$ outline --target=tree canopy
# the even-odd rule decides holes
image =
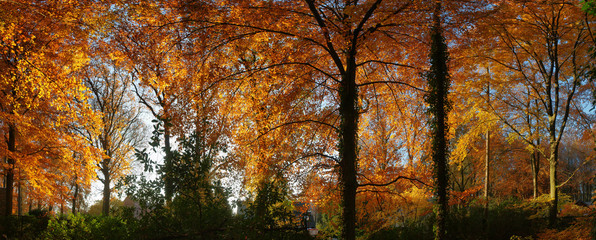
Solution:
[[[232,208],[225,199],[236,199],[239,212],[255,219],[262,231],[294,232],[293,212],[316,211],[321,236],[349,239],[374,237],[386,230],[428,219],[436,220],[435,239],[450,239],[457,234],[449,221],[466,209],[482,206],[485,237],[491,235],[490,203],[513,197],[538,205],[550,227],[556,227],[561,208],[570,200],[592,202],[595,194],[596,156],[594,56],[595,50],[594,1],[555,0],[535,1],[483,0],[478,1],[326,0],[250,0],[16,1],[0,1],[0,175],[6,198],[0,200],[5,215],[20,214],[24,204],[71,206],[73,214],[81,194],[88,193],[93,179],[103,182],[103,215],[110,215],[112,192],[127,193],[141,205],[172,217],[162,228],[175,228],[175,216],[193,221],[177,223],[184,229],[177,237],[223,232]],[[221,214],[210,223],[207,214]],[[143,126],[152,125],[152,136]]]

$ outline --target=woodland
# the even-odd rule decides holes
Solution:
[[[559,0],[73,0],[0,0],[0,233],[4,239],[492,239],[596,239],[596,37],[596,0]]]

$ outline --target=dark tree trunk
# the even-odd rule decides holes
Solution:
[[[340,185],[342,190],[343,214],[343,234],[344,239],[355,239],[356,215],[356,199],[357,181],[356,177],[357,169],[357,133],[359,113],[358,114],[357,98],[358,98],[356,81],[356,73],[355,54],[348,56],[346,70],[342,78],[340,93],[340,113],[341,117],[340,130],[340,166]]]
[[[533,184],[533,197],[535,200],[538,196],[538,179],[540,167],[540,154],[539,152],[536,148],[533,153],[531,155],[532,178]],[[539,140],[537,144],[536,146],[539,146]]]
[[[173,161],[171,151],[171,145],[170,140],[171,136],[170,129],[170,124],[166,119],[164,122],[164,146],[165,156],[164,163],[165,161],[164,181],[164,185],[165,185],[164,189],[166,201],[170,202],[173,196],[174,191],[174,187],[172,177],[171,179],[173,165]]]
[[[102,173],[104,174],[103,185],[104,183],[103,195],[102,215],[107,216],[109,215],[110,203],[110,194],[111,190],[110,185],[111,178],[108,167],[109,159],[104,159],[103,163],[102,164]]]
[[[447,136],[448,131],[447,122],[447,114],[449,110],[449,103],[447,98],[449,86],[449,79],[447,62],[448,60],[447,48],[442,34],[441,19],[440,15],[441,11],[441,2],[437,0],[433,20],[433,26],[431,30],[431,50],[430,57],[431,67],[428,75],[429,89],[426,100],[429,104],[429,109],[432,138],[432,157],[434,165],[435,191],[436,203],[435,208],[436,216],[435,239],[440,240],[447,239],[446,226],[448,211],[448,176],[447,159],[448,155]]]
[[[9,157],[8,160],[9,167],[6,172],[6,184],[5,207],[5,211],[4,216],[8,216],[12,214],[13,202],[14,180],[14,168],[15,160]],[[9,123],[8,142],[8,152],[15,152],[16,148],[16,127],[12,124]]]

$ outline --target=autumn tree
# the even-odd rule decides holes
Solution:
[[[140,112],[137,107],[133,104],[133,97],[131,92],[131,79],[129,75],[120,69],[99,62],[95,62],[87,68],[85,83],[93,95],[90,101],[91,106],[98,112],[102,114],[101,121],[101,132],[98,136],[88,131],[87,136],[94,144],[97,148],[102,149],[104,155],[97,165],[102,177],[97,176],[103,185],[103,202],[102,213],[107,216],[109,214],[110,200],[110,195],[112,191],[112,185],[128,172],[134,149],[140,147],[143,134],[143,128],[139,118]]]
[[[2,37],[0,41],[1,67],[0,84],[1,94],[0,107],[1,131],[6,140],[2,142],[0,154],[6,161],[1,165],[6,179],[7,192],[6,198],[2,201],[6,208],[6,215],[11,215],[13,206],[13,185],[15,177],[54,202],[53,193],[65,191],[64,180],[74,173],[80,174],[87,185],[93,172],[93,159],[95,152],[84,139],[70,131],[73,125],[89,129],[96,124],[97,117],[86,104],[87,94],[81,80],[74,74],[86,63],[85,38],[90,30],[79,21],[91,13],[85,10],[91,3],[83,1],[66,4],[51,2],[23,1],[2,1],[2,8],[0,30]],[[74,151],[84,156],[88,164],[80,165],[71,164]]]
[[[581,98],[576,97],[583,94],[582,87],[586,82],[584,63],[587,59],[587,26],[580,11],[578,3],[565,1],[547,1],[538,3],[503,3],[500,13],[492,18],[493,24],[488,25],[493,35],[498,39],[490,54],[484,55],[492,61],[504,67],[504,76],[508,72],[513,74],[506,83],[508,87],[503,88],[502,95],[494,97],[500,100],[507,101],[505,96],[512,97],[516,100],[527,95],[528,99],[524,101],[514,100],[509,102],[511,107],[519,109],[527,109],[527,107],[518,107],[520,103],[530,104],[531,109],[535,109],[538,118],[534,118],[538,126],[542,125],[549,145],[547,151],[541,153],[549,161],[549,188],[551,201],[550,206],[549,222],[553,224],[556,218],[558,201],[557,188],[557,173],[559,145],[567,127],[573,104]],[[495,110],[500,119],[518,136],[525,142],[532,147],[532,151],[540,151],[535,141],[536,131],[531,128],[523,128],[517,123],[524,122],[529,125],[533,121],[515,118],[517,110],[511,110],[508,114],[500,113]]]
[[[358,138],[361,103],[359,89],[376,84],[408,84],[400,80],[375,82],[376,78],[365,77],[367,73],[374,73],[380,65],[408,69],[408,64],[390,64],[397,62],[392,59],[400,59],[400,55],[375,55],[379,52],[379,39],[390,39],[386,35],[401,16],[404,20],[409,4],[399,2],[369,1],[364,2],[348,1],[342,3],[309,1],[301,2],[283,1],[272,3],[266,3],[258,1],[235,2],[234,15],[222,20],[194,19],[211,22],[216,25],[237,27],[240,33],[254,37],[264,48],[267,40],[280,39],[278,54],[258,52],[258,59],[268,60],[263,64],[250,70],[261,72],[265,70],[286,75],[286,86],[293,90],[299,86],[304,90],[308,89],[313,97],[320,94],[327,106],[314,115],[298,115],[290,121],[286,120],[268,127],[267,133],[285,126],[309,126],[314,129],[332,130],[336,135],[337,148],[311,152],[312,157],[331,162],[331,166],[337,166],[338,186],[341,198],[343,213],[343,239],[354,239],[356,226],[356,193],[358,186]],[[268,79],[259,83],[265,89],[270,88],[273,93],[280,86],[272,85],[277,79]],[[299,69],[308,73],[307,78],[297,75],[294,69]],[[337,115],[324,114],[328,110],[337,111]],[[305,98],[290,98],[290,102]],[[329,152],[337,152],[337,157],[332,156]],[[258,14],[272,17],[254,17]],[[286,19],[282,23],[279,19]]]
[[[125,4],[113,9],[110,14],[114,19],[114,23],[110,28],[115,34],[106,42],[111,51],[111,56],[119,66],[129,70],[133,78],[132,87],[135,94],[144,107],[150,112],[153,117],[163,122],[164,159],[163,180],[166,200],[170,201],[174,194],[174,187],[171,172],[173,165],[172,145],[176,135],[180,135],[179,114],[185,113],[184,109],[174,110],[175,105],[179,103],[180,95],[192,94],[181,87],[193,82],[185,78],[189,72],[182,60],[183,55],[182,42],[184,33],[178,24],[166,25],[177,16],[175,9],[165,7],[161,4],[153,4],[149,1],[139,1],[135,6]]]

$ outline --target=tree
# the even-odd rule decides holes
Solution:
[[[507,70],[502,74],[514,73],[512,77],[505,77],[509,80],[499,93],[506,94],[516,99],[513,108],[522,109],[517,103],[527,103],[532,109],[540,109],[537,113],[539,118],[535,119],[538,125],[543,124],[548,140],[548,150],[542,154],[549,160],[549,188],[551,201],[550,206],[549,223],[553,225],[556,219],[558,202],[557,187],[557,173],[559,145],[568,123],[574,102],[580,100],[577,96],[583,94],[582,87],[586,82],[584,62],[588,60],[586,52],[587,27],[577,2],[559,1],[546,1],[533,3],[503,3],[500,13],[491,18],[492,23],[488,25],[492,32],[493,36],[497,37],[496,45],[486,57],[497,64],[501,65]],[[520,115],[500,113],[495,110],[500,119],[518,136],[525,142],[532,147],[532,151],[539,151],[536,141],[536,134],[530,134],[533,130],[531,125],[528,131],[517,124],[526,120],[515,117]],[[528,99],[524,101],[518,101],[523,95],[522,91],[527,92]],[[496,95],[495,99],[507,99]],[[531,124],[532,120],[528,120],[526,124]],[[519,110],[509,110],[515,112]]]
[[[97,117],[85,102],[87,98],[85,88],[76,74],[86,61],[85,37],[91,31],[72,19],[84,19],[90,2],[82,1],[65,5],[52,2],[4,1],[0,4],[2,8],[0,30],[1,34],[0,45],[1,68],[0,81],[1,96],[0,105],[1,131],[6,140],[1,143],[0,154],[6,161],[1,165],[6,179],[7,193],[2,202],[6,207],[6,215],[11,215],[13,206],[13,184],[16,176],[23,187],[25,181],[31,189],[49,197],[51,201],[56,201],[53,192],[65,191],[64,181],[77,172],[88,185],[93,168],[92,158],[96,153],[84,139],[70,131],[74,125],[89,129],[96,126]],[[71,164],[73,152],[77,152],[86,158],[88,165],[76,166]]]
[[[199,22],[206,22],[217,26],[237,28],[235,34],[253,40],[250,47],[265,50],[256,52],[259,63],[251,68],[244,68],[251,74],[267,72],[276,78],[265,78],[255,86],[274,93],[303,93],[302,95],[286,94],[287,98],[272,107],[291,107],[285,111],[278,111],[285,114],[291,113],[293,121],[287,119],[277,124],[263,126],[267,134],[291,126],[295,129],[305,126],[323,132],[335,131],[337,148],[310,150],[306,156],[317,159],[330,162],[330,166],[337,166],[337,184],[341,192],[343,217],[343,239],[354,239],[356,226],[356,193],[358,186],[358,144],[359,121],[362,107],[359,90],[375,84],[400,84],[412,87],[408,82],[394,81],[378,81],[373,77],[365,77],[367,73],[380,74],[376,70],[388,66],[405,75],[414,74],[416,68],[406,64],[397,63],[402,57],[397,50],[391,55],[377,55],[381,46],[380,41],[392,41],[390,31],[398,31],[395,23],[417,13],[407,12],[410,4],[398,2],[368,1],[364,2],[348,1],[342,3],[307,1],[303,2],[283,1],[266,3],[259,1],[238,1],[233,4],[232,14],[212,19],[190,19]],[[291,104],[311,101],[318,99],[328,103],[326,107],[302,114]],[[276,53],[268,52],[272,45],[276,46]],[[280,79],[286,79],[285,84],[275,85]],[[281,91],[281,86],[293,91]],[[411,70],[401,72],[400,68]],[[324,139],[327,135],[321,135],[320,139]],[[322,144],[331,147],[335,144]],[[335,158],[332,152],[338,153]]]
[[[140,112],[136,106],[131,103],[133,98],[130,93],[131,80],[127,73],[115,67],[97,62],[88,67],[85,82],[93,95],[93,97],[90,101],[92,107],[102,114],[101,123],[101,134],[95,135],[91,132],[87,132],[87,138],[94,143],[97,148],[102,149],[104,155],[97,165],[104,178],[98,178],[104,184],[103,193],[103,204],[102,213],[107,216],[110,208],[110,196],[112,189],[111,184],[116,181],[127,173],[135,149],[141,145],[143,127],[139,118]]]
[[[177,135],[182,135],[181,115],[185,114],[185,110],[178,110],[174,109],[177,104],[185,105],[178,99],[187,94],[193,94],[183,87],[193,83],[187,74],[195,73],[182,61],[184,54],[192,51],[182,47],[186,32],[177,24],[166,25],[170,21],[174,21],[178,12],[160,4],[154,4],[150,1],[139,1],[133,9],[126,3],[111,10],[111,16],[117,18],[110,29],[116,33],[106,43],[111,52],[112,57],[120,67],[127,68],[135,79],[132,83],[137,97],[144,107],[159,121],[163,121],[164,159],[165,166],[162,172],[166,199],[168,203],[175,194],[171,170],[174,164],[172,143]]]
[[[431,33],[431,48],[430,57],[431,67],[427,77],[429,84],[428,96],[425,99],[429,105],[429,110],[432,139],[432,148],[431,152],[433,161],[436,205],[435,207],[436,217],[435,239],[447,239],[446,225],[448,214],[448,172],[447,168],[448,164],[448,152],[447,135],[448,131],[447,120],[447,114],[449,110],[449,103],[448,96],[449,86],[448,59],[447,46],[442,35],[441,16],[441,2],[437,0],[434,12]]]

